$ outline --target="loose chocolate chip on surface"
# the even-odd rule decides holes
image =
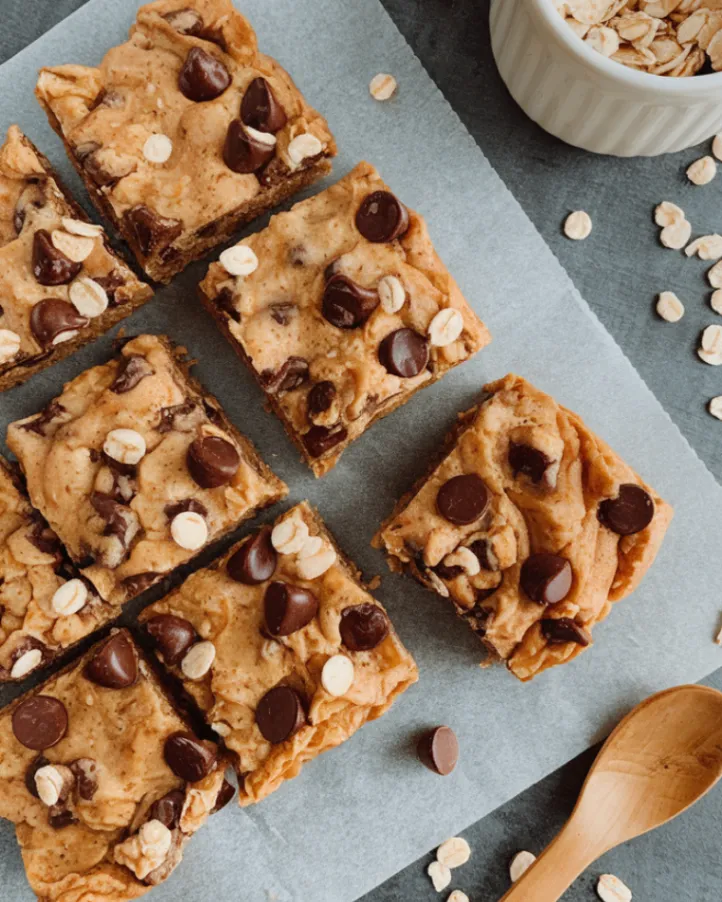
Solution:
[[[202,17],[196,11],[191,8],[185,8],[164,14],[163,18],[180,34],[192,36],[199,36],[203,30],[204,24]]]
[[[249,85],[244,95],[241,105],[241,119],[244,124],[263,132],[276,133],[284,127],[287,121],[286,113],[276,98],[272,89],[265,79],[257,76]]]
[[[232,556],[228,561],[227,568],[228,575],[235,581],[247,585],[257,585],[271,578],[275,571],[277,563],[277,554],[271,542],[271,527],[264,527],[248,539]]]
[[[342,642],[349,650],[358,652],[371,650],[377,647],[389,634],[389,621],[384,611],[376,605],[368,603],[347,607],[342,612],[339,626]]]
[[[275,372],[267,370],[261,374],[264,386],[269,393],[280,393],[295,390],[305,383],[309,376],[309,364],[304,358],[293,356],[288,358],[280,368]]]
[[[39,798],[39,796],[35,779],[36,774],[41,768],[46,766],[50,763],[48,759],[41,755],[38,755],[31,763],[26,770],[25,779],[25,785],[29,793],[35,798]]]
[[[162,217],[145,205],[141,204],[129,209],[124,215],[124,219],[128,228],[134,237],[142,253],[147,256],[170,245],[182,232],[182,224],[179,220]]]
[[[12,714],[12,727],[14,735],[21,744],[30,749],[40,751],[53,747],[65,736],[68,726],[68,713],[63,703],[54,697],[38,695],[29,698],[19,704]]]
[[[46,230],[42,229],[36,232],[33,239],[32,260],[32,268],[34,277],[41,285],[50,286],[64,285],[72,281],[82,268],[82,263],[72,261],[53,245],[50,233]]]
[[[193,47],[189,52],[179,74],[178,85],[181,92],[189,99],[196,102],[203,102],[213,100],[222,94],[229,86],[231,82],[230,74],[224,64],[215,57],[198,47]]]
[[[134,648],[126,636],[122,633],[118,633],[110,637],[87,664],[84,671],[85,677],[100,686],[111,689],[121,689],[130,687],[136,682],[138,675],[138,666]]]
[[[148,360],[143,355],[130,355],[120,359],[118,369],[114,380],[110,387],[111,392],[118,394],[125,394],[133,389],[145,378],[154,374],[154,372]]]
[[[229,125],[223,149],[223,158],[226,165],[234,172],[241,174],[250,174],[256,172],[268,163],[275,155],[275,143],[270,144],[249,133],[240,119],[234,119]]]
[[[362,203],[356,215],[356,226],[359,232],[368,240],[375,243],[389,242],[403,235],[409,227],[409,215],[405,206],[391,193],[387,191],[377,191],[368,195]]]
[[[212,772],[216,765],[217,759],[217,748],[210,742],[200,740],[192,734],[187,732],[176,732],[166,739],[164,747],[164,757],[166,762],[175,775],[188,782],[198,782]]]
[[[307,398],[308,410],[311,415],[318,415],[327,411],[331,406],[337,395],[335,385],[330,381],[323,381],[314,385],[310,391]]]
[[[166,664],[170,666],[175,666],[179,664],[189,649],[197,641],[197,635],[194,627],[188,620],[171,614],[158,614],[146,621],[145,627],[148,633],[154,641]]]
[[[325,288],[322,303],[322,314],[327,321],[336,327],[342,329],[353,329],[362,326],[369,318],[379,304],[379,298],[376,290],[364,288],[343,275],[336,275],[329,280]]]
[[[148,816],[148,820],[157,820],[170,830],[175,829],[179,824],[182,811],[185,800],[185,792],[182,790],[173,790],[154,802],[149,809]]]
[[[617,534],[624,536],[635,534],[645,529],[653,519],[654,513],[654,502],[648,493],[640,486],[636,484],[622,484],[619,488],[619,495],[613,499],[606,499],[600,503],[598,511],[598,518],[602,524]]]
[[[592,642],[591,636],[587,630],[570,618],[548,618],[541,620],[541,630],[544,637],[551,644],[562,644],[573,642],[586,647]]]
[[[456,525],[467,525],[481,518],[486,511],[491,501],[491,495],[484,481],[476,474],[465,474],[451,478],[442,486],[437,495],[436,503],[439,513],[450,522]]]
[[[45,347],[53,344],[53,340],[63,333],[76,331],[88,325],[90,319],[79,314],[74,306],[69,302],[58,298],[47,298],[40,301],[33,306],[30,317],[31,329],[39,344]]]
[[[255,716],[256,722],[264,738],[272,744],[279,744],[289,738],[306,723],[306,716],[300,696],[294,689],[286,686],[277,686],[265,694],[258,704]]]
[[[571,588],[573,580],[573,572],[570,562],[565,558],[558,555],[547,553],[538,553],[530,556],[521,567],[520,581],[522,589],[531,600],[542,605],[553,605],[563,600],[568,594]]]
[[[264,604],[266,626],[270,634],[274,636],[287,636],[303,628],[316,616],[319,606],[318,598],[310,591],[304,588],[288,584],[281,581],[275,581],[269,585],[265,593]]]
[[[318,425],[314,425],[308,432],[303,435],[303,442],[308,452],[312,457],[316,458],[321,456],[347,439],[348,433],[346,428],[342,426],[327,427]]]
[[[240,457],[238,451],[232,443],[218,436],[202,436],[193,441],[187,452],[187,465],[190,473],[195,482],[202,488],[209,489],[226,485],[230,483],[240,467]]]
[[[380,344],[378,354],[379,360],[386,370],[392,374],[404,378],[412,378],[420,374],[427,365],[429,358],[428,344],[425,338],[413,329],[407,328],[401,328],[387,335]]]
[[[448,775],[453,771],[458,761],[459,749],[457,737],[452,729],[447,726],[440,726],[431,730],[422,736],[418,743],[417,748],[418,757],[424,765],[434,772],[440,775]]]
[[[215,814],[226,806],[232,799],[235,793],[235,788],[228,780],[224,779],[211,814]]]
[[[543,452],[531,446],[512,442],[509,448],[508,459],[515,477],[520,473],[529,477],[533,482],[538,483],[543,479],[545,473],[551,462]]]

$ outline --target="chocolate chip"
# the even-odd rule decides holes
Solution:
[[[347,439],[348,435],[348,430],[344,427],[339,425],[331,427],[327,427],[319,425],[315,425],[306,433],[302,436],[304,444],[310,456],[316,458],[320,457]]]
[[[362,203],[356,215],[356,226],[361,235],[371,242],[378,243],[389,242],[401,236],[409,229],[409,215],[405,206],[391,193],[387,191],[376,191],[367,196]]]
[[[256,172],[265,166],[275,155],[275,144],[269,144],[262,141],[247,132],[246,128],[240,119],[233,119],[229,125],[223,149],[223,158],[226,166],[234,172],[241,174],[250,174]]]
[[[76,155],[82,160],[84,169],[97,186],[104,188],[112,188],[123,178],[135,171],[137,163],[131,158],[124,158],[120,156],[113,160],[112,169],[108,165],[108,161],[98,151],[102,148],[97,144],[90,144],[83,147],[81,156],[79,147],[76,151]]]
[[[185,420],[190,421],[192,417],[196,414],[197,408],[196,404],[191,400],[187,400],[181,404],[161,409],[160,413],[159,422],[156,428],[159,433],[164,434],[175,429],[182,431],[188,431],[183,422]]]
[[[117,633],[110,637],[87,663],[84,670],[85,677],[100,686],[111,689],[123,689],[134,685],[138,677],[138,665],[135,650],[126,635],[122,633]]]
[[[55,556],[59,561],[62,555],[60,542],[56,534],[45,522],[39,515],[28,538],[32,545],[45,554]]]
[[[98,788],[97,765],[93,759],[87,758],[80,758],[70,763],[69,768],[75,778],[78,796],[83,800],[88,801],[92,800]]]
[[[108,297],[109,306],[118,306],[127,301],[128,297],[124,294],[119,300],[116,294],[117,290],[126,285],[127,280],[121,271],[117,269],[110,272],[108,275],[95,277],[93,280],[105,290]]]
[[[123,218],[128,229],[140,248],[142,254],[147,256],[167,247],[181,234],[183,227],[179,220],[163,217],[158,214],[144,204],[139,204],[126,211]]]
[[[197,635],[194,627],[187,619],[171,614],[160,614],[152,617],[146,622],[145,627],[168,666],[175,666],[179,664],[189,649],[197,641]]]
[[[25,785],[29,793],[34,797],[39,798],[35,777],[37,773],[41,768],[46,766],[50,763],[48,759],[39,754],[31,763],[28,767],[25,774]]]
[[[463,567],[457,566],[449,566],[442,562],[431,569],[440,579],[448,581],[454,580],[465,572]]]
[[[531,446],[512,442],[509,447],[508,460],[515,477],[520,473],[529,477],[536,484],[542,480],[547,469],[551,463],[550,459],[541,451]]]
[[[22,192],[17,202],[14,213],[13,222],[16,233],[20,235],[26,220],[28,208],[40,209],[46,205],[46,195],[44,183],[30,182]]]
[[[197,11],[191,8],[184,8],[164,14],[163,17],[178,33],[190,36],[200,36],[204,27],[204,21]]]
[[[238,470],[241,462],[239,453],[233,444],[220,436],[206,435],[194,440],[189,447],[186,460],[189,472],[194,480],[201,488],[209,489],[227,485],[232,481]]]
[[[654,502],[648,493],[640,486],[636,484],[621,484],[618,495],[615,499],[607,499],[601,502],[598,509],[598,519],[605,526],[622,537],[638,533],[646,528],[652,520],[654,515]]]
[[[272,636],[287,636],[305,627],[317,614],[319,606],[318,598],[310,591],[301,587],[288,584],[281,581],[275,581],[269,585],[265,593],[264,602],[265,620],[268,631]]]
[[[175,829],[179,824],[185,800],[185,792],[182,790],[173,790],[154,802],[149,809],[148,816],[148,820],[158,820],[170,830]]]
[[[563,644],[571,642],[587,647],[591,643],[592,639],[588,631],[583,627],[570,618],[549,618],[541,620],[541,629],[543,637],[551,644]]]
[[[483,607],[479,602],[483,601],[495,592],[496,588],[488,590],[477,590],[475,596],[477,603],[466,617],[474,631],[481,636],[486,635],[487,630],[494,616],[494,609]]]
[[[256,723],[265,739],[272,744],[280,744],[289,738],[306,723],[306,717],[302,701],[298,693],[292,688],[285,686],[277,686],[266,693],[260,701],[256,710],[255,717]]]
[[[264,582],[272,577],[275,571],[277,563],[277,554],[271,542],[271,527],[264,527],[248,539],[230,558],[227,565],[227,573],[233,580],[246,585],[257,585]]]
[[[499,564],[490,542],[488,539],[479,539],[470,544],[469,548],[477,558],[482,569],[492,572],[497,572],[499,569]]]
[[[128,506],[118,501],[110,494],[93,491],[89,499],[92,506],[95,510],[106,522],[104,535],[117,537],[124,545],[129,523],[128,518],[129,510]]]
[[[271,304],[269,308],[271,318],[279,324],[284,326],[288,324],[297,313],[298,309],[296,305],[291,303]]]
[[[42,229],[36,232],[33,239],[32,258],[32,270],[36,280],[42,285],[49,286],[63,285],[72,281],[82,268],[82,263],[72,261],[53,245],[50,233],[46,230]]]
[[[53,747],[63,739],[68,729],[68,714],[63,702],[53,697],[42,695],[37,695],[29,698],[19,704],[12,714],[12,727],[14,735],[23,746],[38,752]]]
[[[30,317],[31,330],[40,345],[44,347],[52,345],[55,338],[65,332],[75,331],[88,325],[90,319],[79,314],[75,307],[69,302],[58,298],[47,298],[40,301],[33,306]]]
[[[342,642],[349,650],[357,652],[372,650],[385,640],[389,633],[389,621],[384,611],[376,605],[368,603],[343,608],[339,626]]]
[[[236,322],[241,322],[241,315],[235,305],[234,296],[234,292],[230,287],[226,286],[215,297],[215,302],[218,307],[225,312]]]
[[[273,91],[265,78],[258,77],[249,83],[241,103],[241,119],[244,124],[263,132],[274,133],[279,131],[286,125],[287,119],[284,109],[277,100]]]
[[[432,771],[440,775],[448,775],[453,771],[458,761],[459,749],[457,737],[452,729],[447,726],[438,726],[422,736],[417,745],[417,753],[421,762]]]
[[[54,400],[50,402],[40,415],[19,427],[25,430],[42,436],[45,435],[45,427],[55,419],[66,413],[66,409],[58,402]]]
[[[135,355],[124,356],[120,359],[115,378],[109,390],[117,394],[124,394],[132,390],[145,378],[155,373],[145,356]]]
[[[483,480],[476,474],[464,474],[452,478],[446,481],[437,494],[436,505],[439,512],[445,519],[456,525],[467,525],[481,518],[488,508],[491,501],[491,494]]]
[[[127,577],[123,579],[122,584],[128,594],[128,598],[133,598],[143,592],[157,582],[161,575],[155,572],[144,572]]]
[[[369,318],[379,304],[379,298],[376,290],[364,288],[343,275],[337,275],[332,277],[325,287],[322,302],[322,314],[328,322],[340,329],[352,329],[362,326]]]
[[[522,589],[531,600],[542,605],[553,605],[563,600],[568,594],[572,586],[573,578],[573,572],[570,562],[565,558],[558,555],[547,553],[538,553],[530,556],[521,567],[520,581]]]
[[[334,383],[330,381],[322,381],[313,386],[308,395],[307,402],[309,415],[317,416],[329,410],[337,396],[337,392]]]
[[[48,825],[55,829],[63,829],[74,824],[78,823],[78,820],[70,810],[64,807],[65,803],[58,803],[49,810],[48,819]]]
[[[164,747],[164,757],[166,762],[175,775],[188,782],[198,782],[210,774],[215,768],[217,761],[217,749],[215,745],[207,741],[201,741],[192,734],[187,732],[176,732],[166,739]]]
[[[193,47],[189,52],[179,74],[178,81],[179,88],[185,97],[196,102],[203,102],[213,100],[222,94],[229,86],[231,82],[231,77],[225,65],[215,57],[198,47]]]
[[[262,381],[267,391],[276,394],[295,390],[306,382],[309,376],[309,368],[308,363],[304,358],[293,356],[288,358],[282,366],[275,372],[267,370],[262,373]]]
[[[224,808],[232,799],[235,793],[235,788],[228,780],[224,779],[216,800],[215,804],[210,814],[215,814]]]
[[[200,502],[192,498],[165,505],[164,512],[171,522],[179,513],[189,512],[196,513],[203,517],[208,517],[208,509]]]
[[[378,357],[382,365],[389,373],[404,378],[412,378],[420,374],[427,365],[429,358],[428,344],[425,338],[413,329],[407,328],[401,328],[391,333],[384,338],[379,347]]]

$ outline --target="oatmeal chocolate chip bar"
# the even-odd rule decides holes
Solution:
[[[521,680],[528,680],[549,667],[569,661],[591,644],[591,628],[609,614],[612,604],[631,594],[652,564],[672,517],[672,509],[574,414],[518,376],[510,375],[485,387],[486,398],[463,416],[449,437],[441,461],[400,503],[373,541],[386,551],[391,569],[405,570],[452,603],[492,652]]]
[[[437,380],[491,341],[488,331],[469,306],[433,248],[424,220],[406,207],[388,189],[373,166],[362,162],[347,176],[327,190],[274,217],[267,228],[222,253],[201,284],[201,298],[266,393],[270,404],[318,477],[331,469],[350,442],[425,386]]]
[[[304,502],[236,546],[222,561],[191,576],[178,590],[145,610],[140,618],[165,666],[180,679],[230,753],[239,776],[241,806],[257,802],[299,773],[303,763],[342,743],[364,724],[381,716],[398,696],[417,680],[416,665],[397,637],[384,610],[364,588],[355,567],[340,552],[318,515]]]
[[[152,289],[140,281],[107,244],[101,227],[89,222],[85,214],[60,184],[49,163],[15,125],[11,126],[0,150],[0,392],[21,383],[36,372],[54,363],[103,333],[149,299]]]
[[[9,425],[8,445],[17,456],[26,477],[31,501],[53,528],[84,576],[108,604],[116,607],[133,598],[258,511],[284,497],[288,489],[261,461],[251,443],[232,426],[216,403],[190,375],[181,350],[173,348],[164,337],[142,335],[126,342],[115,359],[87,371],[66,385],[63,392],[39,414]]]
[[[96,204],[121,233],[150,277],[165,283],[192,261],[229,239],[240,225],[269,210],[305,186],[328,173],[337,148],[324,118],[309,107],[289,76],[276,61],[258,51],[254,30],[229,0],[160,0],[141,7],[127,43],[110,50],[98,68],[69,65],[41,70],[36,93]]]
[[[41,902],[75,902],[88,899],[126,902],[144,895],[151,887],[164,881],[181,861],[185,843],[215,810],[230,799],[232,788],[224,779],[225,760],[213,743],[197,739],[174,708],[126,631],[116,631],[80,660],[12,704],[0,713],[0,816],[14,822],[29,884]]]

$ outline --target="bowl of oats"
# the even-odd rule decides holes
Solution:
[[[682,150],[722,132],[722,0],[491,0],[491,44],[501,75],[515,100],[540,127],[568,143],[593,152],[622,156],[650,156]]]

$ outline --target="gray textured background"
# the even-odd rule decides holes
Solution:
[[[489,0],[382,0],[412,47],[589,302],[719,481],[722,476],[722,424],[705,413],[707,399],[722,392],[722,372],[697,361],[695,353],[700,331],[718,318],[709,306],[704,264],[660,248],[651,212],[660,199],[673,200],[685,209],[697,235],[719,231],[720,181],[696,189],[683,178],[686,166],[702,152],[693,150],[653,160],[624,161],[598,157],[566,147],[534,126],[512,102],[500,81],[491,56],[487,24]],[[722,897],[722,863],[720,859],[721,792],[715,792],[680,820],[607,856],[564,897],[565,902],[592,900],[596,875],[607,870],[625,879],[640,902],[719,902]],[[520,847],[538,852],[550,841],[570,812],[593,754],[589,752],[470,828],[465,834],[473,849],[472,861],[459,871],[451,887],[465,889],[473,902],[489,902],[500,897],[508,886],[507,862]],[[78,7],[84,0],[0,0],[3,22],[0,32],[0,61],[5,60]],[[362,902],[396,902],[437,898],[423,871],[431,856],[409,867],[365,898]],[[591,214],[596,229],[584,244],[569,243],[561,234],[560,224],[569,210],[583,208]],[[655,294],[662,290],[676,290],[688,309],[681,324],[665,325],[653,313]],[[680,618],[695,599],[680,598]],[[722,689],[722,670],[708,681]]]

